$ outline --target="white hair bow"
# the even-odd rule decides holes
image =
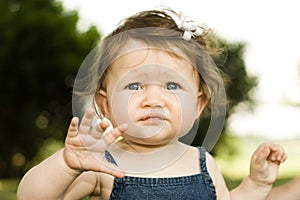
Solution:
[[[187,41],[188,41],[193,37],[199,36],[203,33],[203,29],[195,22],[189,19],[181,14],[180,15],[175,17],[175,18],[172,16],[173,19],[177,25],[179,29],[183,30],[184,32],[182,36],[183,39]]]
[[[182,36],[183,39],[187,41],[188,41],[192,38],[199,36],[203,33],[203,30],[197,23],[181,13],[178,14],[169,10],[167,7],[163,7],[162,10],[163,11],[169,15],[174,21],[179,29],[183,30],[184,32]]]

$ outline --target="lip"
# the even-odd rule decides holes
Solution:
[[[146,115],[145,115],[138,120],[141,122],[145,122],[143,123],[151,124],[160,123],[166,120],[167,120],[165,116],[163,114],[159,113],[150,113]]]
[[[166,120],[165,116],[158,114],[149,114],[151,115],[147,115],[141,118],[140,121],[144,121],[150,119],[155,119]]]

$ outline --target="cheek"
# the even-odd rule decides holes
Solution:
[[[194,94],[188,93],[179,93],[181,94],[177,94],[178,104],[178,109],[179,109],[181,114],[179,116],[178,114],[177,120],[178,118],[179,122],[180,127],[178,127],[180,137],[186,134],[193,126],[197,112],[197,99]]]
[[[135,104],[130,103],[130,102],[132,95],[128,93],[115,92],[111,98],[110,106],[111,114],[112,121],[114,121],[114,125],[116,126],[120,125],[124,123],[130,123],[128,122],[132,121],[130,111]]]
[[[157,125],[152,126],[152,125],[146,126],[148,125],[139,125],[138,123],[140,111],[140,106],[142,102],[143,96],[138,93],[133,93],[121,92],[119,93],[115,93],[115,94],[112,99],[111,104],[112,122],[114,126],[117,126],[125,123],[129,126],[128,127],[126,131],[126,134],[134,137],[143,138],[149,138],[158,134],[159,134],[165,125],[164,123]]]
[[[195,118],[197,114],[197,98],[192,93],[186,92],[182,92],[169,95],[168,100],[167,111],[172,122],[173,130],[176,131],[178,136],[180,137],[186,134],[192,127],[194,123]],[[141,104],[140,95],[127,92],[116,92],[111,98],[110,106],[111,112],[111,121],[115,127],[124,123],[127,123],[129,126],[131,131],[127,130],[134,136],[137,136],[133,133],[138,132],[142,132],[141,127],[137,127],[135,123],[135,116],[139,109],[139,105]],[[148,136],[158,132],[162,127],[156,127],[155,130],[149,130],[152,134],[147,133]]]
[[[134,132],[138,132],[136,124],[137,118],[137,112],[139,111],[139,107],[141,104],[141,99],[140,95],[130,92],[117,92],[112,96],[110,105],[111,113],[111,119],[114,126],[115,127],[121,125],[125,123],[129,126],[127,130],[127,132],[132,132],[129,134],[134,134]]]

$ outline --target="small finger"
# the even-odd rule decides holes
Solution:
[[[106,121],[101,121],[101,122],[96,125],[96,126],[92,128],[91,133],[90,133],[94,138],[99,139],[103,136],[104,133],[110,125],[110,123]]]
[[[270,160],[273,161],[283,162],[286,158],[286,154],[283,148],[279,145],[275,145],[276,147],[277,148],[272,147],[271,146],[272,150],[270,157]]]
[[[78,125],[79,119],[77,117],[73,117],[70,123],[68,130],[68,136],[74,137],[75,136],[78,134]]]
[[[102,122],[102,121],[96,125],[91,132],[92,136],[93,136],[97,138],[99,138],[100,135],[102,138],[102,136],[106,130],[109,125],[109,123],[107,122]],[[103,125],[104,124],[106,125]]]
[[[103,138],[104,141],[107,146],[111,145],[120,135],[121,137],[121,135],[128,127],[128,125],[127,124],[123,124],[115,128],[106,134]]]
[[[115,177],[122,178],[125,176],[125,171],[124,171],[120,169],[114,169],[116,168],[113,169],[108,171],[109,174]]]
[[[82,119],[81,123],[79,127],[79,132],[82,134],[88,134],[90,131],[93,120],[94,114],[94,110],[92,108],[88,108],[85,113]]]
[[[110,123],[106,121],[102,121],[98,124],[100,124],[100,126],[104,132],[110,125]]]
[[[285,152],[282,152],[278,153],[278,154],[275,159],[281,163],[285,162],[286,158],[287,160],[287,154]]]
[[[98,167],[100,167],[99,170],[99,171],[103,173],[109,174],[115,177],[122,178],[126,175],[125,174],[124,170],[121,169],[117,166],[111,163],[107,163],[109,162],[102,164]]]
[[[94,138],[99,139],[102,137],[103,133],[103,131],[99,124],[96,124],[92,129],[90,132],[90,133]]]
[[[275,144],[269,144],[269,146],[270,150],[274,152],[279,150],[279,146]]]

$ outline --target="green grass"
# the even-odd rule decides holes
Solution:
[[[19,182],[19,180],[17,179],[6,179],[4,180],[0,180],[0,199],[3,200],[15,200],[16,198],[16,194],[17,186]]]

